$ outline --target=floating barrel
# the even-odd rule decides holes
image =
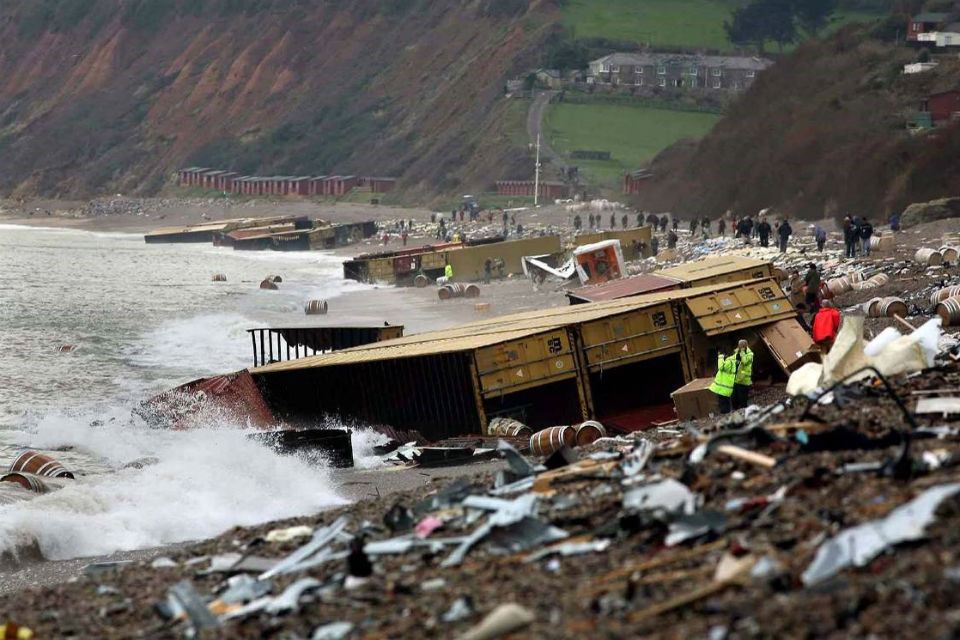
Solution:
[[[26,473],[14,472],[0,476],[0,482],[12,482],[18,484],[24,488],[39,494],[48,493],[50,489],[41,479],[34,475]]]
[[[852,290],[851,282],[844,277],[841,278],[832,279],[826,282],[829,291],[834,295],[830,297],[841,295]]]
[[[877,312],[880,317],[892,317],[896,316],[905,317],[909,310],[907,304],[901,299],[897,297],[887,297],[882,299],[878,307]]]
[[[862,308],[866,315],[870,317],[879,317],[879,306],[883,299],[879,297],[875,297],[862,304]]]
[[[41,476],[56,478],[67,478],[74,479],[74,474],[66,469],[58,462],[52,458],[44,454],[31,450],[25,450],[18,455],[10,466],[9,472],[19,472]]]
[[[463,297],[467,287],[461,283],[449,283],[442,286],[438,289],[438,295],[441,300],[447,300],[453,298]]]
[[[532,435],[530,441],[530,447],[532,455],[543,456],[547,456],[551,454],[564,446],[574,446],[576,442],[576,431],[574,427],[570,426],[557,426],[544,429]]]
[[[282,277],[278,275],[268,275],[265,279],[275,283],[278,284],[282,283],[283,281]]]
[[[960,254],[960,250],[958,248],[951,246],[942,246],[939,250],[943,261],[948,263],[955,264]]]
[[[937,305],[936,311],[941,317],[943,326],[955,326],[960,325],[960,296],[954,296],[945,299]]]
[[[914,257],[915,261],[926,266],[938,266],[942,264],[943,258],[941,254],[936,250],[928,248],[921,248],[916,252]]]
[[[269,279],[265,279],[260,283],[259,288],[269,290],[278,290],[279,288],[277,284],[273,281]]]
[[[58,346],[57,351],[61,353],[69,353],[74,351],[75,347],[72,345],[65,345]]]
[[[593,421],[585,421],[576,428],[576,442],[577,446],[584,446],[606,436],[605,428],[599,422]]]
[[[306,303],[304,310],[306,315],[323,315],[327,314],[328,308],[328,302],[325,300],[311,300]]]
[[[227,278],[225,274],[216,274],[212,276],[212,281],[217,282],[226,282]]]
[[[419,274],[414,278],[413,283],[416,288],[422,288],[426,287],[429,283],[429,278],[423,274]]]
[[[952,286],[948,287],[942,288],[932,294],[931,293],[930,301],[932,305],[935,305],[950,297],[960,296],[960,286]]]
[[[489,422],[488,429],[488,435],[493,436],[520,436],[529,437],[533,433],[531,428],[524,424],[512,418],[500,417],[496,417]]]

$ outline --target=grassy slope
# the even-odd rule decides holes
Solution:
[[[650,160],[661,150],[682,138],[704,136],[721,117],[713,114],[689,112],[633,106],[602,104],[559,104],[553,106],[549,113],[547,126],[553,145],[558,152],[565,153],[575,150],[603,150],[612,152],[612,161],[573,160],[596,186],[616,187],[623,171],[637,168]]]
[[[576,38],[605,38],[611,40],[634,41],[655,46],[685,47],[729,50],[733,48],[726,38],[722,23],[728,19],[732,10],[740,4],[740,0],[570,0],[564,10],[564,23],[572,29]],[[846,23],[876,18],[874,14],[843,12],[836,15],[830,30],[835,30]],[[776,51],[776,45],[771,45],[768,49]]]

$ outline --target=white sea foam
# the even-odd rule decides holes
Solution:
[[[75,451],[57,455],[68,467],[71,460],[102,459],[101,467],[118,467],[137,458],[154,457],[160,461],[142,469],[128,469],[82,476],[62,489],[29,501],[0,507],[0,552],[13,552],[36,543],[45,559],[62,559],[102,554],[212,537],[234,526],[245,526],[310,513],[346,502],[334,490],[329,471],[295,457],[281,456],[246,437],[246,433],[212,420],[208,428],[177,432],[154,430],[122,420],[109,420],[100,426],[90,426],[88,417],[50,414],[31,427],[30,443],[41,448],[73,447]]]
[[[148,330],[128,351],[130,361],[134,364],[143,367],[171,369],[175,372],[187,370],[197,373],[224,373],[242,368],[250,365],[251,343],[246,330],[258,325],[252,319],[240,313],[210,313],[163,321],[155,328]]]

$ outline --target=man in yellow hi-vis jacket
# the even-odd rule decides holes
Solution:
[[[719,408],[721,414],[728,414],[731,410],[731,398],[733,394],[736,380],[736,374],[737,360],[735,354],[725,358],[723,354],[719,354],[718,358],[717,373],[714,381],[708,389],[718,396]]]
[[[752,370],[754,358],[754,354],[748,345],[747,340],[740,340],[733,357],[737,360],[734,388],[731,400],[733,410],[747,408],[749,392],[752,385]]]

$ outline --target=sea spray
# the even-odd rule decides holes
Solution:
[[[211,421],[208,427],[185,431],[156,430],[133,421],[116,419],[92,425],[80,416],[59,414],[37,422],[31,444],[46,450],[68,447],[118,470],[87,475],[77,467],[78,479],[61,490],[24,502],[0,507],[0,555],[36,545],[45,559],[60,559],[103,554],[213,537],[234,526],[245,526],[306,514],[347,502],[336,493],[330,471],[295,456],[283,456],[247,437],[249,432]],[[157,462],[140,469],[121,467],[136,458],[157,458]],[[68,466],[74,457],[69,451],[57,457]]]

